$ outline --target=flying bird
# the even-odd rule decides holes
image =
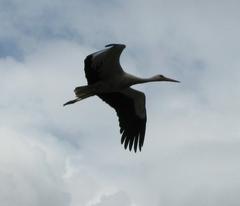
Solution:
[[[84,61],[84,65],[85,74],[88,84],[89,85],[76,87],[74,91],[77,98],[67,102],[63,106],[75,103],[86,98],[96,95],[97,96],[109,105],[115,109],[118,116],[121,136],[121,143],[124,144],[124,148],[131,151],[134,146],[135,153],[139,147],[140,152],[144,142],[147,118],[145,104],[145,94],[130,87],[133,85],[151,82],[163,81],[174,82],[180,82],[176,80],[168,78],[162,75],[158,75],[148,78],[140,78],[126,72],[122,68],[120,64],[120,55],[126,46],[123,44],[107,44],[105,49],[98,51],[87,56]]]

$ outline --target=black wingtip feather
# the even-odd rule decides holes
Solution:
[[[134,137],[130,139],[129,148],[130,152],[132,149],[132,147],[134,142],[137,137],[136,136],[132,136]]]
[[[125,131],[124,131],[122,135],[121,142],[121,144],[123,144],[127,137],[127,135]]]
[[[134,146],[134,151],[137,152],[138,142],[139,138],[139,134],[135,139]]]
[[[130,139],[130,136],[128,136],[125,141],[124,144],[124,148],[127,149]]]
[[[100,94],[98,95],[101,99],[107,103],[115,109],[119,118],[119,120],[120,132],[122,136],[121,139],[121,144],[123,144],[124,148],[126,149],[128,148],[131,152],[133,148],[136,153],[138,149],[140,152],[143,145],[145,132],[146,124],[146,117],[142,118],[136,115],[134,106],[134,102],[131,98],[124,94],[119,92],[113,92],[115,93]]]

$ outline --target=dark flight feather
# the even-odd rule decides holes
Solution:
[[[127,149],[128,146],[130,151],[131,151],[133,144],[136,153],[138,145],[140,152],[144,142],[146,126],[146,113],[144,118],[139,117],[136,113],[135,109],[134,100],[130,97],[120,92],[113,92],[109,93],[98,94],[97,96],[112,107],[114,108],[117,113],[119,119],[120,133],[122,134],[121,143],[124,144],[124,148]],[[84,68],[86,77],[89,85],[93,84],[100,80],[99,73],[102,65],[95,66],[97,67],[92,67],[92,61],[93,55],[88,55],[85,59],[85,66]],[[135,92],[139,92],[138,91],[131,89]]]

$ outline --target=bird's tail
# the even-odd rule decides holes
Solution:
[[[94,88],[89,86],[79,86],[81,87],[76,87],[74,91],[76,96],[77,96],[77,98],[73,100],[71,100],[65,103],[64,106],[66,106],[66,105],[75,103],[89,97],[95,95],[96,93]]]
[[[75,94],[78,98],[83,99],[87,98],[88,97],[92,96],[96,94],[95,89],[94,87],[88,86],[79,86],[81,87],[76,87],[74,91]]]

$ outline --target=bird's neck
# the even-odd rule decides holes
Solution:
[[[155,76],[147,78],[139,78],[141,77],[132,76],[132,85],[145,83],[159,81]]]

